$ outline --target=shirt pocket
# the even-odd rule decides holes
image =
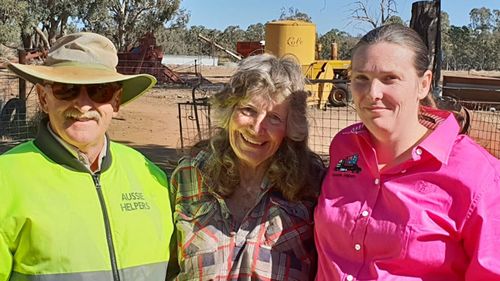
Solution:
[[[178,239],[181,247],[180,251],[182,257],[186,258],[201,255],[207,253],[212,253],[216,251],[218,242],[218,231],[217,226],[213,224],[217,209],[216,202],[212,201],[194,202],[192,201],[187,204],[180,204],[176,206],[175,219],[177,229]]]
[[[406,243],[406,248],[402,253],[402,257],[407,268],[407,272],[423,275],[427,273],[436,272],[437,269],[448,263],[452,260],[457,264],[465,265],[468,258],[463,250],[462,242],[457,234],[440,228],[417,224],[413,224],[406,227],[408,239]]]
[[[260,247],[259,258],[269,257],[272,279],[275,280],[284,280],[282,276],[288,276],[288,280],[313,280],[312,274],[315,269],[316,255],[313,236],[312,208],[300,203],[272,199],[266,224],[266,229],[264,233],[264,241]]]

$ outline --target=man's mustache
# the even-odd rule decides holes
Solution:
[[[66,118],[79,119],[87,119],[92,120],[99,121],[101,117],[99,113],[96,111],[95,110],[84,112],[78,111],[80,110],[70,108],[64,112],[64,117]]]

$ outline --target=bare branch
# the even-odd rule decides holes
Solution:
[[[381,0],[379,4],[380,8],[381,16],[381,23],[383,24],[385,21],[385,1],[387,0]]]
[[[367,5],[367,2],[357,1],[353,4],[358,7],[354,9],[353,9],[351,14],[354,19],[355,20],[369,23],[374,28],[378,26],[378,22],[371,17],[370,17]]]
[[[382,0],[380,3],[381,17],[381,21],[382,25],[384,23],[390,18],[396,14],[397,14],[397,8],[395,0]]]
[[[351,10],[351,15],[354,21],[358,21],[365,22],[369,24],[374,28],[378,27],[379,25],[383,24],[397,13],[396,0],[378,0],[376,8],[378,11],[378,13],[372,13],[369,9],[369,0],[358,0],[353,3],[355,8]]]

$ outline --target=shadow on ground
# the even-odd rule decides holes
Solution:
[[[139,151],[154,163],[160,167],[170,175],[177,164],[178,159],[182,156],[181,152],[179,150],[158,145],[152,144],[142,145],[138,145],[126,142],[121,142]],[[19,144],[21,142],[0,142],[0,154]]]

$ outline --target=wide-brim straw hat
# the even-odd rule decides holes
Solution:
[[[95,33],[85,32],[81,32],[64,36],[57,40],[51,48],[43,65],[27,65],[15,63],[9,63],[8,68],[22,78],[34,84],[49,81],[68,84],[99,84],[115,82],[120,82],[123,87],[123,92],[121,98],[121,105],[125,104],[140,96],[156,84],[156,78],[148,74],[127,75],[121,74],[116,71],[116,67],[118,63],[118,58],[116,49],[111,41],[105,37]]]

